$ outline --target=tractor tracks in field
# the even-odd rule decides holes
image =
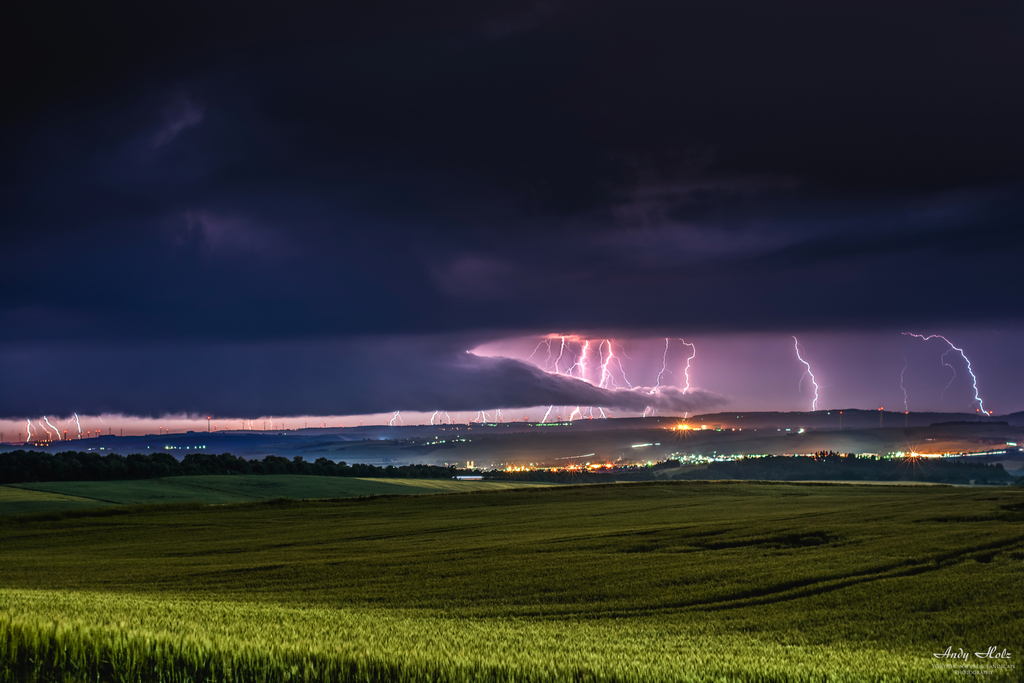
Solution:
[[[703,599],[668,602],[638,610],[611,610],[598,613],[590,612],[578,615],[585,618],[633,616],[678,611],[717,611],[781,603],[843,589],[852,586],[923,574],[954,567],[968,561],[988,563],[998,554],[1024,549],[1024,535],[1011,538],[1006,538],[948,552],[913,558],[867,569],[846,575],[804,579],[780,583],[740,594],[710,597]]]

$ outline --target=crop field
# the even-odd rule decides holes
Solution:
[[[110,505],[129,505],[163,503],[197,503],[220,504],[288,498],[301,499],[342,498],[378,495],[401,495],[502,489],[545,485],[526,482],[497,482],[418,479],[381,479],[292,475],[205,475],[201,476],[178,476],[154,479],[109,481],[43,482],[0,486],[0,515],[24,514]]]
[[[1024,626],[1024,501],[1020,489],[698,482],[652,483],[482,491],[461,494],[311,501],[279,501],[213,506],[191,504],[115,508],[5,519],[0,528],[0,680],[261,681],[950,681],[981,673],[987,681],[1020,681]],[[972,653],[969,661],[934,658],[947,649]],[[1011,658],[978,658],[991,647]]]
[[[10,486],[0,486],[0,515],[40,513],[62,510],[70,510],[94,507],[101,503],[92,499],[69,495]]]

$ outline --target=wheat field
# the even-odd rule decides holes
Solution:
[[[934,487],[890,487],[736,483],[664,483],[560,488],[352,500],[119,509],[121,514],[70,513],[62,518],[8,518],[0,532],[0,680],[112,681],[947,681],[958,675],[933,655],[949,647],[974,652],[996,646],[1012,653],[1009,660],[972,659],[964,665],[987,680],[1015,681],[1022,648],[1024,571],[1024,506],[1018,490]]]

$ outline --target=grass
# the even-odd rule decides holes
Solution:
[[[81,497],[57,493],[0,485],[0,515],[42,513],[60,510],[72,510],[93,507],[97,506],[97,501]]]
[[[0,645],[0,680],[40,676],[138,680],[205,680],[570,681],[948,681],[953,674],[931,655],[950,646],[974,653],[995,646],[1011,651],[1016,670],[991,669],[985,680],[1019,680],[1024,628],[1024,500],[1017,490],[691,482],[506,490],[457,495],[244,504],[215,507],[127,508],[106,517],[71,512],[59,519],[13,518],[0,529]],[[983,669],[989,662],[972,657],[968,666]]]
[[[0,487],[0,516],[83,507],[83,500],[92,504],[87,506],[169,503],[196,503],[219,504],[288,498],[302,499],[339,498],[379,495],[397,495],[502,489],[543,485],[526,482],[499,482],[411,479],[384,479],[290,475],[207,475],[171,477],[143,480],[26,483]],[[39,501],[49,501],[49,506],[39,506]]]

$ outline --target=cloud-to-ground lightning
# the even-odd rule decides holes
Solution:
[[[589,339],[579,335],[551,334],[538,341],[527,358],[549,373],[584,381],[601,389],[616,390],[640,390],[645,394],[658,397],[658,402],[662,403],[666,391],[681,393],[688,393],[692,391],[689,373],[696,354],[695,344],[680,338],[680,342],[689,347],[691,351],[686,360],[684,372],[685,380],[670,369],[671,338],[666,338],[662,354],[662,366],[656,376],[652,387],[636,386],[629,380],[623,359],[630,358],[622,344],[611,338],[599,338]],[[567,419],[574,420],[585,418],[609,418],[609,411],[598,405],[579,406],[567,405],[559,408],[570,411]],[[548,405],[541,420],[545,422],[552,418],[559,406]],[[646,416],[652,411],[649,405],[640,414]],[[668,374],[675,378],[672,383],[666,382]],[[541,353],[542,349],[548,350],[546,356]],[[557,419],[563,419],[560,414]]]
[[[804,377],[809,376],[814,387],[814,398],[812,402],[812,411],[817,410],[816,405],[819,397],[818,394],[819,387],[818,386],[810,365],[800,354],[799,342],[795,336],[793,336],[796,353],[800,362],[805,365],[806,369],[805,373],[801,376],[800,385],[802,387]]]
[[[389,426],[395,426],[396,420],[403,424],[404,424],[404,420],[401,419],[400,411],[396,411],[389,421]]]
[[[27,430],[27,434],[26,443],[30,443],[32,440],[32,425],[30,419],[28,419],[26,424]]]
[[[656,378],[655,384],[648,393],[652,395],[657,392],[661,384],[661,380],[667,369],[667,357],[670,344],[670,339],[665,337],[665,345],[663,353],[663,365]],[[650,409],[648,406],[643,412],[642,417],[646,417]]]
[[[691,348],[692,354],[686,359],[686,365],[684,369],[685,385],[683,388],[684,393],[690,391],[690,381],[689,372],[692,360],[696,357],[696,349],[695,344],[688,342],[681,338],[678,340]]]
[[[966,363],[968,371],[972,378],[972,386],[974,393],[974,399],[978,404],[978,408],[982,413],[989,414],[985,409],[977,387],[977,379],[973,371],[971,363],[961,348],[957,347],[942,335],[935,334],[927,336],[903,331],[903,335],[915,337],[927,341],[935,338],[942,339],[951,347],[950,350],[958,351]],[[942,363],[952,368],[944,359],[949,350],[942,355]]]
[[[61,440],[61,434],[58,428],[54,427],[49,421],[47,417],[43,415],[43,419],[47,422],[45,423],[57,433],[58,440]]]
[[[601,373],[599,384],[598,386],[606,386],[614,381],[611,376],[608,366],[615,358],[611,340],[604,340],[599,346],[600,363]],[[607,353],[604,353],[604,347],[606,343],[608,348]]]
[[[946,361],[946,356],[953,350],[952,348],[947,350],[941,355],[940,360],[942,364],[950,369],[952,373],[952,377],[940,394],[940,401],[942,401],[946,392],[956,379],[957,375],[956,369],[952,365]]]
[[[623,380],[629,389],[635,388],[629,381],[625,374],[625,371],[623,367],[621,357],[616,357],[616,361],[623,379]]]
[[[65,420],[65,424],[67,424],[73,422],[78,422],[76,419],[75,414]],[[78,425],[79,433],[81,432],[80,424]]]
[[[909,412],[908,403],[908,396],[907,391],[904,384],[904,375],[906,370],[908,366],[908,361],[905,355],[901,351],[901,355],[903,355],[905,363],[901,371],[900,376],[900,386],[903,392],[904,398],[904,402],[905,412]]]
[[[582,348],[574,363],[567,372],[567,375],[571,377],[574,376],[580,379],[586,379],[586,375],[588,367],[588,356],[590,348],[590,340],[583,340],[582,344]],[[577,374],[573,375],[573,370],[577,370]]]
[[[584,381],[602,388],[620,388],[612,368],[617,367],[623,383],[628,387],[633,388],[625,374],[620,354],[616,353],[615,342],[610,339],[594,340],[582,338],[575,335],[549,335],[537,344],[527,360],[532,360],[543,346],[547,349],[546,361],[541,366],[547,372]],[[576,405],[570,413],[570,419],[587,416],[595,417],[593,406],[585,408]],[[550,404],[541,422],[546,422],[555,408]],[[554,352],[552,344],[556,339],[559,343],[557,356]],[[596,407],[602,418],[607,416],[602,407]],[[596,348],[596,361],[592,356]],[[578,346],[578,352],[573,349],[574,345]]]
[[[558,356],[554,361],[554,373],[557,374],[559,373],[559,363],[560,363],[564,353],[565,352],[566,340],[565,336],[561,336],[561,344]]]
[[[437,417],[440,411],[439,410],[435,410],[431,416],[430,421],[430,425],[434,425],[435,424],[435,420]]]
[[[655,385],[649,392],[650,395],[656,393],[661,386],[661,381],[666,372],[676,378],[677,383],[678,378],[675,373],[668,369],[668,362],[667,358],[670,347],[670,339],[666,338],[663,353],[663,361],[661,369],[656,377]],[[684,372],[685,384],[683,388],[684,392],[690,392],[690,383],[689,372],[692,360],[695,358],[696,352],[695,344],[686,341],[679,337],[679,341],[691,348],[691,355],[687,358]],[[642,416],[646,417],[649,408],[644,411]]]
[[[665,338],[665,345],[663,353],[663,365],[656,378],[655,384],[650,393],[654,393],[660,386],[661,379],[667,368],[667,359],[670,343],[669,338]]]

